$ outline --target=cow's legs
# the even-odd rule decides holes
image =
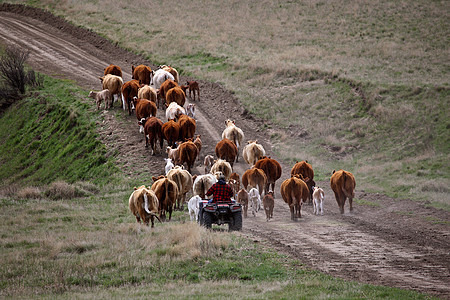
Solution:
[[[353,198],[351,198],[349,197],[350,212],[354,211],[353,210],[352,204]]]

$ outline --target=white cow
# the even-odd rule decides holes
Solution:
[[[256,213],[260,210],[261,206],[261,201],[260,194],[257,188],[252,188],[248,193],[249,197],[249,201],[252,208],[252,212],[253,216],[256,216]]]
[[[233,141],[237,148],[238,152],[236,157],[236,161],[238,161],[239,152],[239,148],[242,143],[242,141],[244,138],[244,134],[242,130],[238,127],[236,126],[234,121],[228,119],[224,122],[226,123],[226,127],[222,133],[222,139],[226,138],[232,141]]]
[[[158,69],[160,70],[155,71],[152,79],[151,86],[156,89],[159,89],[162,83],[168,79],[174,80],[175,79],[173,75],[170,73],[162,69]]]
[[[171,158],[164,158],[165,162],[166,160],[165,171],[166,176],[170,170],[174,168],[174,165]]]
[[[188,208],[191,222],[195,218],[196,221],[198,221],[199,207],[199,201],[201,201],[201,197],[198,195],[194,195],[196,196],[191,197],[188,203]]]
[[[317,215],[319,214],[319,210],[320,212],[320,214],[323,215],[323,208],[324,192],[322,188],[317,187],[313,187],[313,196],[312,194],[313,200],[313,213]]]

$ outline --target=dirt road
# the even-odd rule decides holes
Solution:
[[[356,198],[365,201],[366,205],[355,205],[354,213],[348,213],[348,205],[344,215],[340,215],[328,182],[317,182],[325,191],[325,216],[312,216],[312,206],[304,206],[301,219],[296,222],[291,221],[288,206],[281,200],[279,189],[281,182],[289,176],[291,166],[283,165],[283,177],[276,183],[274,219],[267,223],[261,210],[257,216],[244,219],[244,234],[257,241],[298,258],[311,267],[338,277],[374,284],[399,287],[450,298],[450,271],[449,214],[412,201],[393,199],[380,194],[369,194],[357,189]],[[30,51],[30,64],[38,71],[58,77],[72,79],[85,88],[99,90],[101,86],[98,77],[103,75],[103,68],[112,63],[122,66],[125,81],[131,79],[131,66],[143,63],[155,67],[150,62],[116,47],[89,31],[77,28],[47,13],[37,10],[3,4],[0,8],[0,37],[2,43],[19,45]],[[216,84],[200,81],[201,101],[196,103],[198,127],[197,133],[201,134],[203,145],[201,156],[214,153],[214,148],[219,139],[227,118],[235,119],[246,135],[245,140],[256,139],[263,144],[268,154],[276,159],[272,153],[268,132],[258,129],[262,122],[248,117],[233,95]],[[138,131],[135,117],[123,112],[123,116],[117,117],[117,111],[121,111],[117,102],[113,111],[99,111],[104,117],[104,122],[99,124],[99,130],[102,140],[111,151],[118,150],[120,154],[118,160],[125,173],[135,176],[142,173],[147,166],[154,175],[163,173],[165,152],[152,158],[149,151],[144,151],[144,138]],[[241,174],[248,168],[241,157],[240,162],[235,165],[235,171]],[[194,173],[201,174],[202,168],[198,165]],[[159,111],[158,116],[164,120],[164,111]],[[183,82],[190,78],[180,77]]]

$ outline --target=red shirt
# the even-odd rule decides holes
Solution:
[[[224,202],[228,203],[231,202],[231,197],[233,196],[233,192],[231,187],[224,181],[220,180],[212,186],[211,187],[207,192],[206,195],[208,196],[213,195],[213,199],[212,202],[215,203],[220,202]]]

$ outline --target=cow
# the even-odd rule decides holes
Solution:
[[[165,173],[167,177],[168,172],[172,169],[174,168],[174,166],[173,162],[171,158],[164,158],[164,159],[166,162],[165,169]]]
[[[173,81],[175,80],[174,76],[170,73],[162,69],[158,69],[158,70],[154,72],[151,85],[156,89],[160,89],[162,83],[169,79]]]
[[[232,188],[234,197],[232,198],[236,199],[237,194],[240,189],[240,183],[235,180],[230,178],[228,181],[228,185]]]
[[[110,74],[115,75],[121,77],[122,77],[122,71],[120,67],[116,65],[110,64],[108,67],[104,68],[104,75]]]
[[[173,80],[177,83],[179,83],[179,76],[178,71],[174,68],[170,66],[165,65],[161,65],[160,68],[161,69],[170,73],[174,78]]]
[[[291,172],[291,176],[295,175],[296,174],[300,174],[303,176],[304,180],[308,187],[309,191],[309,201],[307,202],[311,203],[313,190],[312,189],[315,184],[314,180],[314,173],[311,163],[310,165],[307,161],[303,161],[299,162],[297,161],[295,165],[292,167]]]
[[[301,208],[303,203],[307,201],[309,194],[308,188],[305,182],[301,178],[298,174],[289,178],[282,182],[281,187],[281,195],[283,199],[289,206],[291,214],[291,220],[296,220],[297,218],[301,218]]]
[[[322,214],[323,216],[323,209],[324,193],[323,189],[319,187],[313,187],[313,196],[312,194],[313,202],[313,214],[318,215],[320,211],[321,216]]]
[[[356,184],[355,179],[352,173],[341,169],[341,170],[337,171],[333,170],[333,173],[330,180],[331,189],[332,189],[335,195],[336,200],[340,209],[340,213],[343,214],[344,212],[344,206],[347,197],[349,199],[350,211],[351,213],[353,210],[352,202],[354,197],[354,191]]]
[[[137,97],[138,91],[140,86],[138,81],[133,79],[123,84],[122,89],[122,96],[123,108],[124,110],[128,109],[128,112],[130,116],[133,109],[134,109],[133,98]]]
[[[212,165],[213,167],[214,161],[214,157],[211,155],[206,155],[204,159],[205,174],[210,172]]]
[[[222,133],[222,139],[226,138],[230,140],[235,144],[237,148],[237,153],[239,150],[240,145],[242,145],[242,141],[244,138],[244,134],[242,130],[234,124],[236,122],[229,119],[225,120],[226,127]],[[238,161],[238,152],[236,155],[236,161]]]
[[[217,182],[217,178],[212,174],[207,174],[203,175],[200,175],[195,178],[193,185],[193,195],[197,195],[199,196],[203,199],[211,198],[213,196],[212,195],[208,197],[207,198],[206,193],[211,186]]]
[[[192,221],[195,219],[196,223],[198,221],[199,207],[199,202],[202,200],[200,196],[196,195],[192,196],[194,197],[191,197],[188,203],[188,210],[191,222]]]
[[[96,100],[97,110],[101,109],[100,108],[101,102],[103,101],[105,102],[105,106],[104,109],[111,108],[113,104],[112,94],[111,93],[108,89],[104,89],[104,90],[98,92],[90,91],[88,97],[92,98]]]
[[[159,201],[154,191],[147,188],[143,185],[138,188],[135,187],[133,192],[130,196],[129,201],[129,207],[131,212],[135,216],[138,223],[141,223],[141,219],[145,225],[149,226],[149,221],[151,218],[151,227],[154,228],[154,220],[155,216],[161,223],[161,221],[157,214],[159,207]]]
[[[235,200],[239,203],[241,203],[243,210],[245,219],[247,216],[248,208],[249,196],[247,191],[243,188],[239,190],[237,194],[237,199]]]
[[[220,159],[223,159],[230,163],[231,167],[233,167],[234,162],[236,159],[237,154],[238,150],[236,146],[233,141],[229,140],[231,139],[224,138],[216,144],[215,151],[216,156]]]
[[[166,112],[166,118],[169,120],[174,120],[178,119],[181,115],[185,114],[185,109],[176,103],[174,102],[173,102],[167,107]]]
[[[169,106],[170,103],[174,102],[183,107],[185,103],[186,99],[185,94],[181,88],[179,87],[175,87],[167,91],[166,98],[166,106]]]
[[[143,65],[138,65],[136,68],[133,64],[132,67],[132,79],[136,80],[141,84],[145,84],[149,85],[153,76],[153,73],[150,67]]]
[[[144,127],[145,145],[146,149],[148,147],[149,141],[152,149],[152,155],[155,155],[156,151],[156,144],[159,139],[160,144],[160,148],[162,151],[163,147],[163,142],[164,138],[163,137],[162,128],[163,124],[162,121],[157,118],[152,116],[146,119],[140,121],[139,124]]]
[[[256,162],[261,158],[265,156],[265,152],[264,147],[260,144],[257,143],[257,140],[253,141],[248,141],[248,144],[243,148],[242,155],[243,157],[245,162],[251,166],[249,167],[253,167]]]
[[[274,202],[273,191],[270,190],[263,198],[263,207],[266,214],[266,221],[269,221],[273,216]]]
[[[136,116],[140,126],[140,133],[144,133],[144,126],[140,124],[144,123],[147,118],[152,117],[150,116],[156,117],[157,110],[156,106],[152,101],[145,99],[140,99],[134,96],[133,101],[133,102],[135,109]]]
[[[177,200],[175,205],[175,209],[183,210],[183,206],[185,201],[186,195],[188,192],[192,191],[193,183],[191,174],[180,166],[176,166],[168,172],[167,177],[168,178],[173,181],[177,184],[179,193],[178,194]]]
[[[242,178],[242,183],[245,189],[248,190],[252,188],[257,188],[260,193],[260,197],[262,194],[267,183],[267,177],[264,171],[261,169],[254,167],[252,169],[248,169],[243,173]]]
[[[230,179],[232,179],[236,180],[239,184],[240,186],[240,178],[239,174],[235,173],[237,172],[232,172],[234,173],[230,174]]]
[[[159,89],[159,99],[161,99],[157,102],[166,103],[167,107],[168,105],[166,101],[167,97],[166,97],[169,90],[170,90],[173,88],[178,87],[178,84],[174,81],[170,79],[168,79],[162,83]]]
[[[195,134],[196,128],[196,121],[192,118],[184,114],[179,117],[177,122],[180,126],[180,131],[179,140],[184,141],[189,139],[193,139]]]
[[[193,142],[196,146],[198,150],[198,160],[200,160],[200,152],[202,148],[202,143],[201,138],[200,140],[201,135],[197,135]]]
[[[281,176],[282,171],[281,166],[276,160],[269,157],[264,156],[255,163],[254,167],[262,169],[265,173],[267,177],[267,181],[265,191],[266,194],[270,188],[273,191],[275,191],[275,183]]]
[[[217,159],[219,160],[216,160],[211,168],[210,172],[211,174],[215,174],[216,172],[220,172],[225,176],[225,180],[228,181],[230,176],[232,172],[232,168],[229,162],[226,161],[222,159]]]
[[[121,94],[123,83],[123,81],[121,77],[115,75],[109,74],[107,74],[102,77],[98,77],[102,83],[102,89],[108,89],[111,93],[115,100],[119,99]]]
[[[186,114],[191,117],[195,119],[195,104],[189,103],[186,107]]]
[[[151,101],[156,104],[158,103],[157,100],[157,92],[154,88],[149,86],[150,85],[141,85],[138,91],[138,96],[136,96],[140,99],[146,99]]]
[[[152,177],[154,182],[151,187],[151,190],[155,192],[156,195],[159,200],[159,216],[162,220],[166,220],[166,211],[169,215],[169,220],[170,222],[174,204],[178,196],[178,188],[175,182],[169,179],[164,176],[160,176],[158,177]]]
[[[179,159],[177,163],[177,164],[182,165],[186,163],[188,172],[191,172],[191,168],[193,167],[198,154],[198,150],[194,143],[191,141],[186,141],[179,145],[178,150],[179,148]]]
[[[164,137],[167,141],[170,147],[174,147],[176,142],[179,140],[180,128],[179,124],[173,120],[169,120],[162,125],[162,132]]]
[[[186,85],[189,90],[189,98],[192,99],[191,93],[193,93],[194,97],[193,100],[196,101],[196,93],[197,91],[198,101],[200,101],[200,96],[199,85],[197,81],[188,81],[187,80]]]
[[[259,211],[261,204],[261,200],[260,193],[257,188],[251,188],[249,192],[248,192],[250,204],[252,208],[252,213],[254,217],[256,217],[256,213]]]

